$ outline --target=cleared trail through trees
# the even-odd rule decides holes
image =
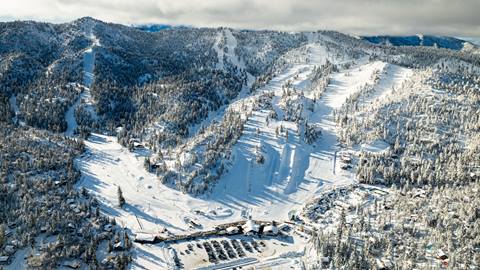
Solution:
[[[74,103],[67,111],[65,115],[65,119],[67,123],[67,129],[65,132],[65,136],[73,136],[76,129],[78,125],[76,120],[75,113],[76,108],[81,104],[82,100],[86,103],[86,107],[90,112],[91,116],[95,119],[97,118],[95,111],[93,107],[93,103],[90,91],[90,87],[92,86],[94,79],[95,57],[95,53],[94,49],[96,46],[100,46],[100,42],[94,34],[93,31],[93,24],[88,29],[86,34],[91,41],[91,45],[84,51],[83,60],[83,79],[82,83],[84,87],[78,99]]]
[[[16,96],[13,94],[12,94],[9,99],[9,104],[11,109],[12,108],[14,112],[14,114],[12,118],[12,122],[17,123],[19,120],[20,110],[17,103]],[[23,126],[25,125],[25,123],[21,121],[18,123]]]

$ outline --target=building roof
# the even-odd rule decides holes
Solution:
[[[229,233],[233,233],[238,231],[238,227],[234,226],[226,228],[226,231]]]
[[[242,228],[243,228],[244,232],[258,232],[259,230],[259,225],[255,224],[253,220],[247,220],[245,224],[244,224]]]
[[[156,237],[156,235],[152,234],[137,233],[135,237],[135,241],[150,242],[151,242],[155,241]]]
[[[81,264],[78,260],[74,260],[70,261],[66,261],[63,265],[73,269],[77,269],[80,268]]]
[[[278,228],[276,226],[272,225],[268,225],[264,227],[263,231],[266,232],[276,234],[278,234]]]

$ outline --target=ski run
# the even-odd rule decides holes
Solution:
[[[65,119],[67,123],[67,129],[65,132],[65,136],[73,136],[76,128],[77,128],[77,124],[75,116],[75,111],[78,106],[84,103],[86,107],[90,112],[93,117],[96,118],[96,112],[94,111],[93,102],[90,91],[90,87],[92,86],[94,79],[95,55],[94,47],[100,46],[100,42],[93,33],[93,25],[89,25],[88,29],[86,31],[86,36],[90,39],[91,45],[84,51],[83,56],[83,78],[82,85],[78,86],[80,93],[79,98],[69,108],[65,114]]]
[[[132,233],[158,233],[166,229],[173,233],[187,233],[190,229],[186,221],[191,220],[208,230],[219,224],[237,221],[249,216],[257,220],[286,220],[288,211],[301,209],[305,203],[325,191],[336,187],[351,185],[356,182],[352,173],[341,169],[338,162],[334,163],[336,152],[341,150],[338,145],[333,113],[353,94],[366,84],[374,86],[375,92],[363,104],[368,105],[388,97],[393,89],[411,76],[409,69],[378,61],[370,62],[366,59],[351,63],[350,67],[331,74],[329,84],[316,102],[312,111],[305,110],[308,123],[320,128],[322,134],[316,143],[308,144],[303,141],[295,122],[271,119],[267,110],[252,110],[240,139],[233,147],[233,161],[229,170],[218,182],[211,193],[197,197],[191,196],[162,185],[153,173],[148,173],[143,166],[144,158],[149,155],[149,149],[138,149],[132,152],[121,146],[114,137],[94,133],[85,142],[88,151],[76,162],[83,175],[77,188],[85,187],[101,201],[103,212],[112,217],[123,227],[128,227]],[[339,62],[320,44],[312,42],[304,48],[307,57],[295,59],[284,71],[276,76],[255,95],[271,93],[272,105],[277,114],[283,114],[282,87],[288,82],[308,100],[315,99],[315,93],[310,88],[309,76],[313,70],[329,61],[333,63]],[[146,245],[136,244],[133,269],[163,269],[174,268],[171,251],[162,244]],[[279,257],[279,253],[303,250],[305,240],[295,239],[294,244],[286,248],[279,244],[272,248],[273,252],[253,262],[241,262],[247,264],[255,264],[259,267],[275,267],[298,266],[296,261]],[[69,124],[67,134],[72,136],[75,125],[73,113],[81,99],[90,100],[88,89],[93,80],[94,48],[99,43],[95,43],[85,51],[84,57],[85,77],[84,82],[85,90],[66,115]],[[228,29],[219,33],[215,47],[219,59],[217,67],[223,69],[225,59],[242,68],[242,63],[234,54],[236,42]],[[127,204],[122,208],[117,207],[117,187],[122,189]],[[262,148],[265,159],[262,165],[255,161],[255,148]],[[241,97],[229,107],[239,106],[242,102],[247,104],[252,97]],[[224,40],[227,48],[226,53],[217,44]],[[276,132],[280,127],[288,136],[277,136]],[[195,266],[196,262],[183,262],[187,268]],[[381,74],[378,82],[373,81],[375,72]]]

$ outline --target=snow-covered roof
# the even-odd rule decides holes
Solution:
[[[258,232],[259,230],[259,226],[256,224],[255,224],[253,220],[247,220],[245,224],[244,224],[242,228],[243,228],[244,232]]]
[[[265,226],[263,231],[267,233],[278,234],[278,228],[276,226],[272,225],[269,225]]]
[[[69,267],[73,269],[77,269],[80,268],[81,265],[79,261],[77,260],[73,260],[71,261],[67,261],[64,263],[64,267],[65,266]]]
[[[238,227],[234,226],[230,227],[229,227],[226,229],[227,233],[234,233],[238,231]]]
[[[5,247],[5,251],[9,253],[11,253],[15,251],[15,249],[13,245],[6,245]]]
[[[138,241],[151,242],[155,241],[156,236],[152,234],[148,234],[138,233],[135,237],[135,241]]]
[[[279,230],[283,230],[287,228],[290,228],[290,225],[285,223],[283,223],[279,225],[278,228]]]

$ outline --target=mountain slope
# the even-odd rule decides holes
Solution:
[[[458,38],[442,36],[422,35],[417,35],[413,36],[366,36],[360,37],[369,42],[376,44],[384,45],[403,46],[435,46],[439,48],[443,48],[455,50],[460,50],[465,46],[466,41]]]
[[[389,265],[393,268],[421,269],[447,263],[458,268],[477,267],[478,210],[476,206],[478,189],[480,56],[469,51],[429,47],[436,40],[426,36],[396,40],[398,44],[421,41],[424,46],[377,46],[355,37],[332,31],[302,32],[252,31],[223,28],[171,28],[153,33],[122,25],[105,23],[89,17],[58,25],[32,22],[0,23],[0,126],[3,133],[0,155],[0,202],[1,206],[0,236],[0,254],[13,257],[8,268],[58,268],[70,263],[81,268],[190,269],[201,267],[228,268],[249,267],[284,269],[292,267],[370,269]],[[261,228],[258,235],[227,235],[227,229],[247,230],[245,218]],[[282,235],[264,235],[270,229],[278,225]],[[131,243],[133,237],[140,241],[166,241],[160,244]],[[442,38],[449,47],[458,41]]]

